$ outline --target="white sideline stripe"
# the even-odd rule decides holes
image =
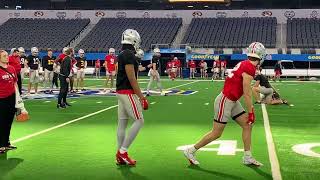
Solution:
[[[195,83],[200,82],[198,81],[191,81],[193,82],[186,83],[179,85],[166,89],[167,90],[168,90],[180,87],[184,86]]]
[[[17,143],[31,138],[37,136],[51,131],[56,129],[67,125],[81,120],[98,114],[108,110],[112,109],[116,107],[118,107],[118,105],[115,105],[98,111],[81,117],[73,120],[71,120],[67,122],[50,128],[34,133],[18,139],[12,141],[12,143]],[[179,85],[179,87],[194,83],[199,81],[194,81],[194,82],[182,84],[183,85]],[[70,102],[73,103],[77,101],[75,101]],[[175,88],[177,87],[173,87],[171,88]]]
[[[271,169],[273,180],[282,180],[282,176],[281,174],[279,162],[277,156],[273,139],[270,126],[269,119],[265,104],[261,104],[263,116],[265,132],[266,133],[266,137],[268,148],[269,159],[271,164]]]
[[[56,129],[67,125],[81,120],[98,114],[111,109],[118,107],[118,105],[115,105],[98,111],[81,117],[67,122],[50,128],[34,133],[21,138],[17,139],[11,142],[13,143],[17,143],[31,138],[48,132]]]

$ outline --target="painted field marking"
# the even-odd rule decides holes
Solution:
[[[50,103],[52,101],[44,101],[44,103]]]
[[[70,124],[74,123],[81,120],[88,118],[101,113],[112,109],[118,107],[118,105],[114,105],[104,109],[89,114],[81,117],[79,118],[74,119],[67,122],[50,128],[34,133],[21,138],[15,139],[17,140],[12,141],[12,143],[17,143],[31,138],[37,136],[51,131],[67,125]]]
[[[101,102],[103,101],[99,101],[95,103],[100,104],[103,103]]]
[[[176,104],[181,105],[184,103],[179,102]]]
[[[209,105],[209,103],[205,103],[204,105]]]
[[[266,133],[266,137],[268,148],[269,158],[271,165],[271,169],[273,180],[282,180],[282,176],[281,174],[280,167],[274,143],[271,131],[269,119],[265,104],[261,104],[263,116],[265,132]]]
[[[69,124],[71,124],[78,121],[85,119],[109,110],[114,108],[118,107],[118,105],[114,105],[107,108],[89,114],[81,117],[79,118],[74,119],[62,124],[46,129],[43,130],[26,136],[22,137],[12,141],[12,143],[17,143],[34,137],[51,131],[65,126]],[[194,83],[199,81],[195,81],[193,82],[187,83],[180,85],[179,86],[179,87]],[[69,103],[74,103],[77,101],[72,101]],[[176,87],[172,87],[172,88],[176,88],[177,86]],[[169,89],[171,89],[170,87]]]
[[[156,104],[156,102],[152,102],[150,103],[151,105]]]
[[[71,101],[70,103],[72,104],[76,102],[77,101]]]

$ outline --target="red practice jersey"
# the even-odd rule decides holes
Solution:
[[[60,53],[58,57],[55,61],[55,63],[61,63],[63,60],[67,55],[66,55],[62,53],[61,55]]]
[[[107,55],[105,58],[105,62],[107,66],[106,66],[109,72],[115,71],[116,69],[115,70],[116,60],[116,56],[112,55]]]
[[[213,64],[213,67],[216,68],[220,68],[221,64],[221,61],[219,60],[215,60]]]
[[[167,61],[166,69],[171,69],[173,67],[173,63],[174,62],[170,61],[168,63]]]
[[[174,63],[174,67],[180,68],[181,67],[181,63],[179,59],[173,61]]]
[[[195,61],[191,60],[191,62],[190,60],[188,64],[190,68],[196,68],[196,64]]]
[[[20,74],[21,70],[20,57],[18,56],[14,56],[10,55],[9,58],[9,65],[13,66],[17,74]]]
[[[100,68],[101,66],[99,58],[97,61],[96,59],[95,66],[96,68]]]
[[[224,60],[220,62],[221,68],[226,68],[227,63],[228,62]]]
[[[15,84],[17,81],[17,76],[15,70],[13,66],[8,65],[8,66],[6,69],[6,71],[2,69],[0,69],[0,98],[5,98],[15,93]],[[2,118],[1,120],[3,120]]]
[[[223,90],[223,94],[229,99],[233,101],[238,101],[236,100],[240,99],[243,94],[243,78],[242,74],[245,73],[253,77],[255,76],[256,68],[249,60],[244,60],[246,61],[239,62],[234,68],[228,76],[225,81]]]

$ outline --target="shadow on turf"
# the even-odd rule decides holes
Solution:
[[[118,170],[120,171],[122,176],[126,179],[132,179],[147,180],[147,178],[143,176],[138,174],[131,171],[132,168],[136,168],[133,166],[118,166]]]
[[[255,172],[261,176],[262,176],[267,179],[272,179],[272,176],[269,174],[263,171],[258,167],[254,166],[249,166],[251,165],[247,166],[248,167],[255,171]]]
[[[7,153],[5,153],[0,155],[0,179],[5,176],[11,171],[16,168],[19,164],[23,162],[25,160],[18,158],[7,158]]]
[[[212,175],[221,177],[223,179],[228,179],[226,178],[231,179],[240,180],[244,180],[243,178],[236,176],[228,174],[223,173],[221,172],[215,171],[204,169],[199,166],[193,165],[189,165],[188,168],[191,168],[189,169],[200,171],[205,173],[212,174]]]

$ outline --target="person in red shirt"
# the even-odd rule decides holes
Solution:
[[[16,106],[15,108],[16,100],[16,96],[15,91],[16,93],[17,79],[17,75],[14,67],[10,65],[8,65],[9,61],[8,54],[5,50],[0,50],[0,119],[0,154],[4,153],[8,150],[16,149],[16,147],[12,145],[11,144],[9,139],[10,135],[11,127],[16,111]]]
[[[100,78],[100,70],[101,68],[100,59],[97,59],[95,62],[95,69],[96,79]]]
[[[188,63],[188,65],[190,69],[190,77],[188,78],[193,79],[195,78],[195,74],[196,64],[194,60],[192,58]]]
[[[114,48],[110,48],[109,50],[109,54],[105,57],[105,63],[104,65],[106,69],[106,82],[105,86],[107,87],[109,81],[110,79],[110,92],[113,92],[114,80],[116,75],[117,67],[117,58],[115,54],[115,50]]]
[[[172,79],[172,75],[171,77],[172,73],[171,75],[172,71],[173,62],[169,60],[167,63],[166,68],[166,72],[168,75],[169,79]]]
[[[181,76],[181,64],[180,60],[176,57],[174,57],[174,63],[177,69],[176,70],[176,77],[180,78]]]
[[[17,82],[19,90],[19,93],[22,94],[22,88],[21,71],[21,67],[20,60],[19,51],[18,49],[14,49],[12,53],[9,57],[9,65],[13,66],[17,74],[18,81]]]
[[[191,164],[199,164],[195,157],[195,152],[199,149],[205,146],[211,142],[219,138],[222,134],[227,122],[231,117],[241,126],[242,130],[242,137],[244,145],[244,152],[243,163],[246,165],[252,165],[261,166],[262,164],[254,159],[251,153],[251,136],[252,126],[255,121],[254,109],[253,106],[252,101],[251,82],[255,75],[257,66],[262,64],[265,56],[265,48],[261,43],[255,42],[250,45],[248,49],[248,60],[243,61],[238,63],[226,79],[222,92],[216,97],[214,104],[214,112],[215,112],[213,129],[209,132],[199,141],[195,145],[185,149],[184,154]],[[244,95],[244,101],[247,108],[248,113],[246,113],[239,100]]]

